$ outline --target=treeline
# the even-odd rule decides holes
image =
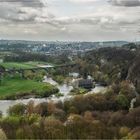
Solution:
[[[7,55],[4,57],[4,62],[21,62],[36,61],[41,61],[51,63],[58,64],[62,64],[70,62],[70,61],[67,55],[63,54],[58,56],[50,56],[40,53],[34,53],[30,52],[29,54],[29,52],[19,51],[14,51],[13,54]]]
[[[30,49],[27,44],[18,43],[14,44],[10,44],[6,43],[8,44],[0,44],[0,50],[3,51],[16,51],[20,50],[21,51],[28,50],[29,52]]]
[[[51,102],[46,102],[35,105],[33,101],[30,102],[26,105],[22,104],[18,104],[14,106],[9,108],[8,112],[8,116],[0,118],[0,123],[1,129],[0,134],[0,138],[15,139],[139,139],[140,137],[140,107],[138,107],[130,111],[125,109],[113,109],[111,102],[102,95],[89,95],[87,96],[78,96],[68,101],[55,103]]]
[[[19,51],[14,51],[13,54],[5,56],[4,58],[4,62],[21,62],[36,61],[49,61],[49,57],[43,54],[36,53],[32,53]]]

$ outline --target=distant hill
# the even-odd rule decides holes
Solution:
[[[115,81],[116,82],[124,80],[130,80],[135,86],[138,92],[140,92],[140,50],[139,45],[133,46],[135,45],[131,43],[122,47],[105,47],[94,50],[87,52],[83,58],[84,64],[87,68],[86,67],[86,71],[91,74],[93,73],[90,73],[94,71],[94,77],[96,74],[96,80],[99,81],[105,82],[110,84],[114,82]]]
[[[70,44],[75,45],[85,45],[90,46],[88,45],[95,47],[110,47],[117,46],[115,47],[120,46],[127,44],[129,43],[126,41],[112,41],[96,42],[82,42],[76,41],[78,42],[74,41],[76,42],[66,41],[34,41],[18,40],[0,40],[0,44],[29,44],[27,45],[32,44],[44,44],[42,43],[47,44],[59,44],[57,45],[61,44],[66,45]]]

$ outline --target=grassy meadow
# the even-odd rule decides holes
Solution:
[[[2,80],[0,87],[0,99],[14,99],[19,98],[23,96],[33,95],[39,97],[47,97],[58,92],[58,89],[55,87],[47,83],[43,83],[32,80],[28,80],[19,78],[6,78]]]
[[[46,64],[45,62],[29,61],[31,62],[20,62],[22,63],[18,62],[4,62],[0,63],[0,65],[8,69],[13,68],[20,69],[21,68],[22,69],[35,68],[39,66],[37,65]]]

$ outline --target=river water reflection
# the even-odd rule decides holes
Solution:
[[[43,82],[46,82],[56,86],[59,90],[60,92],[61,93],[65,96],[67,96],[73,88],[71,85],[65,84],[60,85],[55,81],[51,78],[46,76],[45,75]]]

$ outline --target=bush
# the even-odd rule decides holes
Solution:
[[[129,102],[125,95],[121,94],[117,96],[117,102],[121,110],[122,109],[128,109],[130,104],[129,103]]]
[[[41,97],[48,97],[54,94],[57,94],[59,92],[58,88],[55,87],[49,84],[46,84],[46,86],[44,86],[40,94]]]
[[[8,113],[10,115],[14,115],[17,116],[15,115],[19,116],[24,115],[26,110],[26,106],[23,104],[19,104],[21,103],[17,104],[9,108]]]

